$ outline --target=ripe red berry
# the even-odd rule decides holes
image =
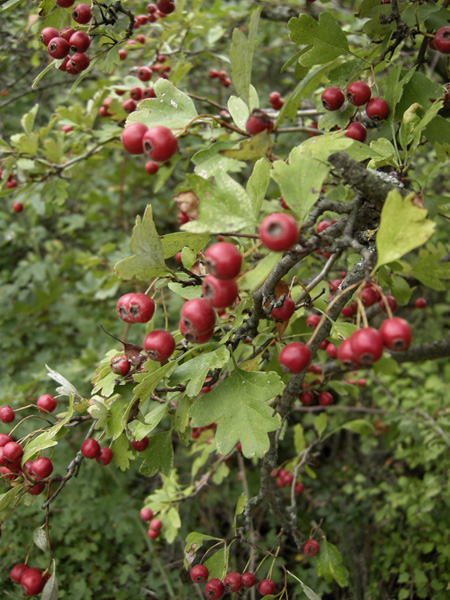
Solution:
[[[411,329],[407,321],[398,317],[394,317],[385,320],[380,327],[379,332],[381,335],[384,345],[389,349],[393,351],[403,351],[407,349],[411,343],[412,335]]]
[[[389,295],[385,295],[385,299],[381,299],[379,302],[379,306],[382,311],[386,313],[387,313],[386,302],[393,313],[397,308],[397,304],[396,300],[393,296]]]
[[[214,328],[215,320],[215,313],[209,302],[200,298],[187,301],[183,306],[180,312],[181,319],[187,330],[200,334],[208,332]]]
[[[11,178],[8,182],[7,180],[6,187],[7,189],[11,189],[17,187],[18,184],[16,180],[12,179]]]
[[[45,46],[48,46],[49,42],[54,38],[59,36],[61,34],[55,28],[51,27],[47,27],[43,29],[42,28],[39,39]]]
[[[122,143],[124,147],[129,153],[134,154],[140,154],[144,153],[143,143],[143,139],[144,135],[148,130],[147,126],[142,123],[133,123],[128,126],[122,131]]]
[[[224,579],[225,590],[229,592],[236,592],[241,589],[243,585],[242,578],[240,573],[234,572],[229,572]]]
[[[280,321],[288,321],[294,312],[296,307],[294,302],[290,296],[286,296],[281,307],[272,309],[271,314],[272,317]]]
[[[83,71],[87,69],[90,63],[90,58],[84,53],[80,53],[78,52],[73,54],[70,58],[70,64],[75,71],[79,72]]]
[[[292,247],[298,240],[298,229],[297,224],[293,217],[284,213],[273,213],[263,219],[259,229],[259,237],[264,245],[271,250],[279,252],[285,251]]]
[[[450,26],[444,26],[437,31],[434,38],[434,44],[436,49],[440,52],[444,54],[450,54]]]
[[[314,314],[307,317],[306,322],[307,326],[311,329],[315,329],[318,325],[321,319],[320,315]]]
[[[14,202],[12,206],[12,208],[14,212],[19,213],[23,211],[23,204],[20,202]]]
[[[175,9],[175,4],[174,0],[157,0],[157,8],[163,15],[167,15],[172,13]]]
[[[264,596],[274,594],[275,590],[275,583],[272,581],[268,579],[262,579],[258,585],[258,592]]]
[[[150,522],[150,529],[152,529],[154,531],[160,531],[162,527],[162,523],[160,519],[156,518]]]
[[[87,51],[91,43],[91,38],[86,32],[82,31],[77,31],[71,35],[69,42],[70,46],[70,50],[73,52],[83,53]]]
[[[41,570],[36,568],[27,568],[23,573],[20,580],[20,584],[22,587],[24,593],[28,596],[36,595],[43,589],[44,585],[44,581]]]
[[[204,298],[215,308],[224,308],[232,305],[236,299],[238,294],[238,288],[234,279],[226,280],[222,280],[218,279],[212,275],[207,275],[204,279],[202,285],[202,290]]]
[[[347,87],[346,94],[348,101],[355,106],[362,106],[366,104],[370,99],[371,95],[371,91],[369,86],[365,82],[361,81],[357,81],[352,83]]]
[[[108,465],[111,461],[113,457],[113,453],[111,449],[107,447],[101,447],[98,455],[95,459],[98,464],[103,465]]]
[[[298,342],[293,342],[288,344],[280,351],[278,359],[283,370],[292,373],[299,373],[305,369],[309,363],[311,358],[311,353],[309,349],[305,344]]]
[[[9,575],[11,580],[17,583],[21,583],[20,582],[21,577],[25,570],[29,568],[27,565],[23,564],[16,564],[11,570]]]
[[[327,406],[331,404],[333,401],[333,397],[331,393],[326,391],[324,391],[318,394],[318,403],[323,406]]]
[[[75,1],[76,0],[56,0],[56,5],[60,7],[67,8],[72,7]]]
[[[76,31],[72,28],[70,27],[66,27],[62,29],[61,29],[59,33],[59,36],[64,38],[66,41],[70,42],[70,38],[75,32]]]
[[[145,165],[145,169],[147,172],[147,173],[151,175],[156,174],[159,169],[159,165],[157,162],[153,161],[147,161]]]
[[[140,440],[133,439],[131,443],[132,448],[138,452],[142,452],[146,450],[149,444],[149,438],[146,436]]]
[[[314,399],[314,396],[313,392],[309,391],[304,391],[300,393],[299,398],[300,402],[304,405],[311,405]]]
[[[0,447],[2,448],[8,443],[13,441],[11,437],[9,435],[2,433],[0,433]]]
[[[296,494],[301,494],[304,490],[304,484],[300,482],[298,482],[295,484],[294,491]]]
[[[356,305],[355,303],[351,303],[349,306],[343,308],[341,312],[341,314],[345,317],[350,318],[354,316],[356,314],[357,310]]]
[[[125,49],[119,49],[118,52],[119,56],[121,61],[125,60],[127,56],[127,53]]]
[[[140,80],[145,82],[150,80],[152,76],[153,73],[151,69],[145,66],[141,66],[137,71],[137,76]]]
[[[252,136],[262,132],[262,131],[266,130],[270,133],[274,127],[274,122],[262,111],[258,109],[254,109],[248,119],[245,126],[247,132]]]
[[[325,109],[331,111],[335,111],[341,108],[345,101],[345,96],[341,89],[336,87],[329,87],[322,92],[321,99],[322,104]]]
[[[151,520],[153,517],[153,511],[149,508],[145,507],[140,511],[140,515],[141,519],[147,522]]]
[[[254,574],[250,572],[246,572],[242,574],[242,580],[246,588],[250,588],[254,586],[256,582],[256,578]]]
[[[13,410],[7,405],[5,405],[0,408],[0,420],[4,423],[9,423],[13,422],[15,418],[15,414]]]
[[[92,459],[96,458],[100,452],[100,446],[96,439],[91,438],[87,438],[81,445],[81,451],[83,455],[87,458]]]
[[[161,126],[156,126],[149,129],[144,133],[143,140],[143,152],[151,159],[160,162],[164,162],[170,159],[176,152],[178,147],[178,143],[177,139],[167,127]]]
[[[153,316],[155,308],[154,302],[148,295],[141,293],[132,294],[132,295],[129,299],[127,308],[129,317],[136,323],[147,323]]]
[[[45,457],[41,457],[34,460],[31,465],[30,469],[32,474],[38,479],[45,479],[50,476],[53,470],[53,465],[50,459]]]
[[[414,306],[419,309],[423,309],[426,308],[427,304],[427,302],[425,298],[420,297],[416,299],[414,303]]]
[[[383,341],[379,331],[372,327],[368,327],[366,328],[360,329],[353,333],[350,338],[352,351],[358,363],[369,365],[377,361],[381,357],[383,350]]]
[[[336,358],[337,356],[337,352],[338,352],[336,347],[333,343],[329,342],[326,348],[326,354],[332,358]]]
[[[204,565],[198,564],[197,564],[190,570],[190,574],[191,578],[194,583],[203,583],[208,580],[207,579],[209,575],[209,570]]]
[[[3,456],[6,461],[13,462],[17,461],[21,458],[23,454],[23,450],[21,446],[16,442],[11,441],[7,443],[3,446]]]
[[[366,107],[366,113],[368,117],[374,121],[379,121],[384,120],[387,116],[389,111],[389,107],[385,100],[381,98],[378,97],[370,99]]]
[[[337,354],[338,359],[345,367],[350,368],[354,368],[358,366],[358,362],[353,352],[351,340],[352,339],[348,338],[342,342],[338,349]]]
[[[78,4],[73,8],[72,13],[72,18],[78,23],[83,25],[88,23],[92,18],[92,12],[90,7],[86,4]]]
[[[221,598],[224,592],[224,586],[222,582],[217,578],[213,578],[206,583],[205,588],[205,593],[208,598],[215,600]]]
[[[111,371],[115,374],[125,376],[129,371],[131,366],[129,361],[126,355],[118,355],[110,359],[110,365]]]
[[[69,53],[70,47],[68,42],[64,38],[60,37],[56,37],[51,39],[47,47],[47,51],[53,58],[60,59],[65,58]]]
[[[218,279],[223,280],[228,280],[233,279],[239,275],[242,262],[242,257],[239,251],[234,244],[226,242],[220,242],[212,245],[205,251],[205,262],[209,272]]]
[[[142,96],[144,99],[149,98],[156,98],[156,94],[153,88],[149,87],[147,87],[143,89]]]
[[[179,327],[180,331],[187,341],[193,343],[204,343],[210,339],[214,334],[214,329],[212,329],[202,333],[199,333],[187,327],[181,318],[179,322]]]
[[[149,357],[152,360],[160,362],[167,360],[171,356],[175,349],[175,339],[170,333],[164,330],[154,330],[145,337],[143,346]]]
[[[130,99],[128,99],[122,103],[122,107],[128,115],[129,114],[130,114],[136,110],[136,104],[134,100]],[[100,112],[103,108],[105,107],[101,107]],[[138,152],[141,153],[143,152]]]
[[[35,496],[39,495],[40,494],[44,491],[46,484],[42,482],[31,486],[27,486],[26,490],[28,494]]]
[[[316,540],[310,539],[308,540],[307,540],[303,546],[303,552],[308,556],[314,556],[318,554],[320,548],[319,544]]]
[[[351,122],[345,129],[345,136],[360,142],[364,143],[367,135],[367,131],[365,127],[361,123],[357,122]]]
[[[372,287],[368,287],[363,289],[360,296],[361,300],[364,305],[364,306],[369,307],[375,304],[377,301],[379,297],[375,289],[371,288]]]

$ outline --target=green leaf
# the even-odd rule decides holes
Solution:
[[[294,18],[289,21],[288,26],[290,33],[290,39],[295,43],[301,45],[307,45],[312,47],[300,57],[299,61],[303,66],[310,67],[314,65],[327,63],[336,58],[350,53],[346,36],[341,26],[332,14],[327,12],[323,12],[319,14],[319,22],[307,14],[303,14],[298,18]]]
[[[404,305],[408,304],[411,297],[412,292],[411,288],[404,278],[397,275],[392,275],[390,282],[390,288],[392,294],[400,304]]]
[[[140,382],[134,389],[134,399],[139,399],[144,400],[148,398],[156,386],[166,375],[169,371],[174,369],[177,363],[172,361],[162,366],[152,361],[147,361],[149,362],[144,364],[144,368],[148,370],[153,367],[155,370],[148,373],[135,375],[135,380]]]
[[[56,389],[57,393],[61,395],[68,396],[76,396],[81,399],[83,397],[72,384],[60,374],[52,369],[47,365],[45,365],[48,372],[46,375],[61,385]]]
[[[130,395],[127,396],[120,396],[112,402],[109,412],[109,418],[107,419],[105,427],[107,436],[113,440],[117,439],[125,429],[127,420],[127,415],[130,408],[130,404],[134,404],[134,398],[130,398]]]
[[[241,141],[239,147],[237,148],[221,150],[220,153],[226,157],[244,161],[256,159],[265,156],[270,145],[270,138],[266,129],[260,133],[251,137],[251,138]]]
[[[246,504],[248,499],[247,498],[245,494],[246,493],[241,493],[241,494],[236,505],[234,516],[233,524],[233,528],[237,527],[236,526],[237,517],[243,513]]]
[[[31,86],[31,89],[35,89],[35,88],[39,82],[50,69],[54,68],[55,64],[55,61],[53,61],[44,68],[35,78]]]
[[[314,417],[313,421],[314,427],[316,430],[319,438],[321,437],[327,426],[327,422],[328,422],[327,416],[325,412],[323,412],[318,415]]]
[[[33,456],[42,450],[57,445],[57,442],[49,432],[45,432],[35,437],[25,446],[22,461],[22,465]]]
[[[297,116],[297,112],[301,99],[313,93],[319,86],[324,76],[329,70],[328,65],[325,67],[321,67],[311,71],[303,78],[298,83],[292,92],[285,101],[277,119],[276,125],[278,126],[284,122],[286,115],[292,122]]]
[[[118,262],[115,266],[115,270],[118,277],[122,279],[130,280],[135,277],[141,280],[147,280],[160,274],[166,271],[163,248],[154,224],[151,205],[148,205],[142,219],[137,215],[136,222],[130,243],[130,248],[135,254]]]
[[[348,586],[348,581],[349,573],[342,563],[342,557],[338,549],[330,543],[324,537],[320,543],[320,550],[317,557],[316,566],[318,576],[324,578],[328,583],[334,580],[342,587]]]
[[[203,564],[209,569],[209,578],[221,578],[223,573],[224,573],[225,565],[228,564],[230,550],[231,546],[229,545],[221,548],[212,554]]]
[[[416,194],[412,193],[403,199],[400,193],[396,190],[392,190],[387,197],[381,213],[381,219],[379,228],[376,238],[376,243],[378,258],[374,271],[382,265],[387,264],[400,258],[408,252],[424,244],[431,236],[435,228],[435,224],[427,219],[427,211],[423,208],[416,206],[413,202]]]
[[[186,538],[185,543],[184,553],[186,558],[185,563],[186,568],[188,568],[188,563],[191,564],[194,560],[197,552],[203,545],[204,541],[220,541],[220,538],[215,537],[197,532],[190,532]]]
[[[59,591],[58,582],[56,577],[57,576],[53,574],[47,582],[43,590],[41,600],[57,600]]]
[[[39,108],[39,104],[35,104],[33,108],[27,113],[22,117],[21,122],[23,128],[26,134],[29,135],[32,133],[34,125],[36,115]]]
[[[305,442],[303,429],[302,424],[298,423],[294,425],[294,444],[295,450],[297,454],[301,453],[305,448]]]
[[[193,155],[192,162],[196,165],[195,169],[195,173],[204,179],[215,176],[220,171],[238,170],[240,165],[244,165],[244,163],[240,163],[234,159],[228,158],[219,153],[222,150],[232,148],[236,146],[236,141],[228,141],[224,142],[214,142],[210,147],[200,151]]]
[[[169,289],[182,298],[188,299],[198,298],[202,297],[202,290],[201,286],[192,286],[184,287],[180,284],[175,282],[171,282],[167,285]],[[183,253],[182,255],[182,263],[183,261]]]
[[[310,588],[303,583],[298,577],[288,570],[287,569],[287,573],[297,581],[299,582],[305,595],[310,599],[308,600],[321,600],[321,598]]]
[[[195,253],[197,253],[205,248],[210,239],[209,234],[195,234],[187,232],[176,232],[178,233],[167,234],[162,237],[161,241],[164,259],[174,256],[179,251],[186,247],[187,247]]]
[[[9,506],[15,499],[24,489],[24,484],[19,485],[15,486],[0,496],[0,512],[2,512],[8,508]]]
[[[114,440],[111,446],[111,449],[113,453],[115,464],[118,468],[124,471],[128,469],[130,464],[130,459],[134,459],[134,455],[130,448],[129,442],[127,438],[124,434],[122,434],[115,440]]]
[[[187,361],[178,367],[172,374],[170,378],[171,385],[175,385],[179,383],[187,383],[186,392],[187,396],[191,397],[196,397],[205,383],[205,379],[209,371],[218,368],[222,368],[230,359],[230,355],[228,350],[225,346],[221,346],[212,352],[207,352]]]
[[[228,111],[237,127],[245,131],[245,126],[250,114],[249,108],[245,102],[240,98],[235,96],[231,96],[228,101],[227,106]]]
[[[0,8],[0,12],[5,12],[14,8],[24,1],[25,0],[7,0]]]
[[[142,454],[144,457],[144,461],[141,466],[140,471],[143,475],[150,477],[156,474],[161,468],[162,474],[169,475],[173,465],[173,455],[172,434],[171,430],[166,432],[163,432],[149,438],[149,444],[146,450]]]
[[[171,129],[181,129],[188,123],[198,115],[197,111],[193,102],[187,95],[179,90],[168,80],[161,78],[155,82],[154,89],[157,97],[152,99],[146,99],[139,102],[138,109],[130,114],[127,120],[127,125],[136,122],[144,123],[148,128],[159,125],[167,127]]]
[[[219,420],[215,438],[218,450],[222,454],[227,454],[233,449],[237,442],[241,441],[244,457],[262,457],[269,448],[268,432],[277,430],[281,422],[280,418],[266,402],[284,390],[284,384],[277,373],[246,372],[237,368],[228,378],[207,394],[197,400],[191,409],[191,424],[195,427],[205,426]]]
[[[373,434],[375,429],[371,423],[362,419],[356,419],[343,424],[341,428],[360,434],[364,435]]]
[[[270,182],[271,170],[271,164],[268,158],[265,157],[261,158],[255,163],[252,174],[248,180],[246,190],[253,206],[253,213],[256,219],[258,217],[264,197]]]
[[[234,180],[227,173],[217,172],[215,176],[215,185],[199,176],[191,174],[187,176],[189,182],[192,186],[194,192],[199,199],[199,216],[198,220],[191,221],[183,225],[183,230],[200,233],[217,233],[233,231],[238,231],[251,226],[256,227],[256,222],[253,217],[251,201],[243,187]]]
[[[373,366],[374,370],[376,374],[382,373],[386,375],[398,372],[400,368],[396,360],[385,355],[383,355]]]
[[[154,430],[167,413],[169,409],[169,404],[161,404],[157,403],[153,409],[148,412],[145,416],[144,423],[139,422],[134,430],[134,435],[137,440],[141,440],[142,438],[146,436]]]
[[[48,541],[46,533],[42,527],[35,529],[33,533],[33,539],[34,543],[38,548],[44,552],[48,552]]]
[[[405,263],[404,265],[406,272],[416,278],[425,285],[433,289],[440,291],[444,291],[447,287],[442,279],[446,280],[450,279],[450,263],[446,262],[439,262],[445,252],[440,252],[435,250],[434,246],[429,244],[426,249],[419,250],[419,259],[413,267]]]
[[[280,254],[273,252],[269,252],[263,259],[259,261],[255,268],[246,273],[241,280],[239,285],[240,289],[252,291],[260,287],[280,259]]]
[[[250,88],[252,64],[259,19],[262,7],[260,7],[253,11],[250,21],[248,39],[245,35],[238,27],[234,29],[232,35],[232,42],[230,50],[231,74],[231,78],[235,89],[239,96],[249,105],[250,99]]]

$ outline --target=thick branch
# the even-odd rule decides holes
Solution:
[[[392,353],[392,358],[401,363],[408,362],[422,362],[426,360],[430,360],[442,358],[450,356],[450,336],[436,341],[413,345],[407,351]]]

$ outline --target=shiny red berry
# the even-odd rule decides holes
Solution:
[[[21,577],[25,570],[26,570],[30,567],[24,564],[16,564],[11,570],[9,575],[11,580],[17,583],[21,583],[20,582]]]
[[[224,586],[222,582],[217,578],[213,578],[206,583],[205,588],[205,593],[208,598],[215,600],[221,598],[224,592]]]
[[[305,344],[298,342],[293,342],[283,347],[279,354],[278,360],[283,370],[292,373],[299,373],[305,369],[309,363],[311,358],[311,353],[309,349]]]
[[[331,393],[326,391],[324,391],[318,394],[318,403],[323,406],[327,406],[331,404],[333,401],[333,397]]]
[[[300,402],[304,405],[311,405],[314,399],[314,396],[313,392],[309,391],[304,391],[300,393],[299,398]]]
[[[258,592],[264,596],[274,594],[275,590],[275,583],[272,581],[268,579],[262,579],[258,585]]]
[[[128,126],[122,131],[122,135],[121,137],[123,146],[129,153],[134,154],[144,154],[143,139],[144,135],[148,130],[147,126],[142,123],[133,123]]]
[[[51,27],[46,27],[41,31],[39,39],[45,46],[48,46],[49,42],[54,38],[60,36],[60,33],[55,28]]]
[[[367,131],[365,127],[361,123],[357,122],[351,122],[345,129],[345,136],[349,138],[353,139],[362,143],[365,141],[367,135]]]
[[[100,452],[100,445],[96,440],[92,438],[87,438],[89,439],[84,440],[81,446],[81,451],[83,455],[87,458],[92,459],[96,458]]]
[[[45,457],[41,457],[34,460],[29,468],[36,479],[45,479],[49,477],[53,470],[53,465],[50,459]]]
[[[264,218],[259,228],[259,236],[262,243],[271,250],[281,252],[288,250],[298,241],[298,229],[297,224],[293,217],[284,213],[274,213]]]
[[[270,133],[274,127],[274,122],[262,111],[258,109],[254,109],[248,119],[245,126],[247,132],[252,136],[262,132],[262,131],[266,130]]]
[[[48,53],[54,58],[59,59],[65,58],[69,54],[70,48],[69,43],[63,38],[58,36],[50,40],[49,45],[48,43],[47,49]]]
[[[385,100],[378,97],[376,97],[369,100],[366,107],[366,113],[369,118],[377,122],[383,120],[387,117],[389,111],[389,107]]]
[[[78,4],[73,8],[72,13],[72,17],[77,23],[82,24],[87,24],[92,18],[92,12],[90,7],[86,4]]]
[[[178,143],[177,139],[167,127],[161,126],[156,126],[149,129],[144,133],[143,140],[143,152],[151,159],[160,162],[164,162],[170,159],[176,152],[178,147]]]
[[[198,564],[197,564],[190,570],[190,574],[191,578],[194,583],[203,583],[208,580],[207,579],[209,575],[209,570],[204,565]]]
[[[88,49],[91,43],[91,39],[89,35],[84,31],[77,31],[72,34],[69,41],[70,49],[72,52],[85,53]]]
[[[151,520],[153,517],[153,512],[150,508],[144,507],[140,512],[140,518],[145,521],[147,522]]]
[[[138,452],[142,452],[146,450],[149,444],[149,438],[146,436],[140,440],[133,439],[131,443],[132,448]]]
[[[234,279],[224,280],[218,279],[212,275],[208,275],[203,279],[202,287],[203,297],[215,308],[224,308],[232,305],[236,300],[238,293],[238,288]]]
[[[152,76],[153,72],[150,68],[143,66],[137,70],[137,76],[140,80],[145,82],[150,80]]]
[[[444,54],[450,54],[450,26],[444,26],[437,31],[434,38],[434,45],[436,49],[440,52]]]
[[[416,299],[414,303],[414,306],[419,309],[423,309],[426,308],[427,304],[426,298],[420,297]]]
[[[358,363],[366,365],[369,365],[377,361],[381,357],[383,350],[383,341],[379,331],[371,326],[366,328],[360,329],[353,333],[349,339],[350,339],[352,351]]]
[[[36,568],[29,568],[23,572],[20,580],[20,584],[24,593],[28,596],[32,596],[37,594],[43,589],[44,585],[44,581],[41,570]]]
[[[338,349],[337,354],[338,359],[345,367],[350,368],[354,368],[358,366],[358,362],[353,352],[352,346],[350,337],[342,342]]]
[[[371,91],[369,86],[365,82],[361,81],[357,81],[352,83],[347,87],[346,94],[348,101],[355,106],[362,106],[366,104],[370,99],[371,95]]]
[[[403,351],[407,349],[411,343],[412,335],[411,329],[407,321],[398,317],[393,317],[384,321],[383,322],[379,329],[384,345],[389,349],[393,351]]]
[[[208,301],[200,298],[187,301],[183,306],[180,313],[181,319],[187,330],[200,334],[208,332],[214,328],[215,320],[215,313]]]
[[[319,544],[316,540],[310,539],[308,540],[307,540],[303,546],[303,551],[305,555],[310,556],[314,556],[318,554],[320,548]]]
[[[0,408],[0,420],[4,423],[9,423],[13,422],[15,418],[15,414],[13,410],[7,405],[5,405]]]
[[[246,572],[242,574],[242,580],[246,588],[250,588],[254,586],[256,582],[256,578],[254,574],[250,572]]]
[[[111,359],[110,364],[111,371],[115,374],[124,376],[130,371],[131,365],[126,355],[117,355]]]
[[[111,461],[113,457],[113,453],[111,449],[107,447],[101,447],[98,456],[95,457],[96,462],[101,465],[108,465]]]
[[[290,296],[286,296],[281,307],[272,309],[271,314],[272,317],[280,321],[288,321],[295,311],[295,304]]]
[[[226,242],[220,242],[212,245],[205,251],[205,262],[209,272],[218,279],[223,280],[228,280],[233,279],[239,275],[241,269],[242,257],[239,251],[234,244]]]
[[[225,576],[224,581],[225,590],[229,592],[236,592],[241,589],[243,585],[242,578],[240,573],[234,572],[230,572]]]
[[[167,360],[173,353],[175,349],[175,339],[170,333],[164,330],[154,330],[147,335],[144,340],[143,346],[149,357],[152,360],[160,362]]]
[[[320,316],[316,314],[311,314],[313,315],[308,316],[306,320],[306,324],[310,329],[314,329],[319,325],[321,318]]]
[[[341,108],[345,101],[345,96],[341,89],[336,87],[330,87],[325,89],[322,93],[321,97],[321,101],[324,108],[329,111],[335,111]]]

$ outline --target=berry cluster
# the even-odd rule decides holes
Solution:
[[[93,438],[88,438],[81,444],[81,452],[86,458],[91,459],[95,459],[98,464],[104,465],[108,465],[111,461],[113,457],[113,453],[111,449],[106,447],[101,447],[97,440]]]
[[[157,539],[159,536],[162,528],[162,524],[161,520],[157,518],[153,518],[154,514],[152,510],[148,507],[144,507],[140,512],[140,518],[146,522],[150,522],[149,527],[147,534],[149,538],[153,539]]]
[[[274,110],[280,110],[284,103],[284,101],[281,97],[280,93],[275,91],[269,94],[269,102],[271,106]]]
[[[289,471],[285,469],[274,469],[271,474],[271,478],[276,478],[276,483],[279,488],[292,487],[294,480],[294,475]],[[304,484],[300,482],[296,482],[294,486],[294,490],[296,494],[301,494],[304,490]]]
[[[12,581],[21,585],[22,589],[26,596],[32,596],[41,592],[46,582],[50,577],[50,573],[43,574],[41,569],[29,567],[25,564],[20,563],[15,565],[10,572],[10,578]]]
[[[210,69],[209,74],[209,78],[212,79],[218,78],[220,82],[223,87],[229,87],[231,84],[231,80],[228,75],[227,71],[223,70]]]
[[[132,155],[144,154],[151,159],[146,165],[147,172],[154,174],[157,170],[158,163],[163,163],[169,160],[176,152],[178,148],[178,143],[177,139],[167,127],[161,126],[156,126],[149,128],[142,123],[133,123],[122,130],[122,143],[125,149]]]
[[[90,60],[86,53],[91,43],[91,39],[88,33],[82,30],[76,30],[71,27],[66,27],[59,31],[52,27],[46,27],[41,31],[40,40],[47,48],[49,55],[56,59],[64,59],[58,69],[75,75],[87,69],[90,63]],[[91,18],[90,8],[86,4],[81,4],[74,8],[72,15],[76,14],[79,19],[81,15],[87,14],[84,8],[88,9]],[[69,56],[70,51],[74,54]]]
[[[221,598],[226,593],[234,593],[240,591],[242,588],[247,589],[252,588],[256,583],[256,578],[254,574],[247,571],[242,574],[235,572],[230,572],[221,580],[217,578],[213,578],[208,581],[209,571],[206,566],[199,564],[191,568],[190,575],[193,582],[198,584],[207,582],[204,589],[206,597],[215,600]],[[260,594],[264,596],[275,593],[275,583],[269,579],[262,579],[259,583],[257,588]]]

